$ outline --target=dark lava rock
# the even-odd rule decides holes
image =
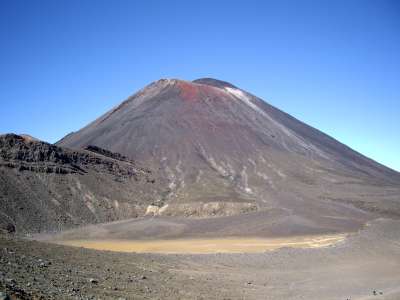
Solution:
[[[10,223],[8,223],[6,227],[6,231],[10,234],[15,233],[16,229],[14,224]]]

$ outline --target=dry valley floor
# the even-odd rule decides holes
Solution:
[[[263,253],[211,254],[161,254],[127,253],[95,250],[17,239],[4,236],[0,237],[0,288],[16,299],[308,299],[396,300],[400,299],[400,221],[380,219],[370,223],[358,232],[351,233],[342,241],[329,246],[316,248],[283,248]]]

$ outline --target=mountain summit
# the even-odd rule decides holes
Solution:
[[[96,120],[80,130],[70,134],[56,144],[60,146],[82,149],[89,145],[95,145],[124,155],[158,172],[160,176],[167,179],[166,192],[162,193],[148,208],[148,213],[157,215],[200,216],[218,215],[223,216],[275,210],[303,226],[312,226],[315,218],[321,219],[330,224],[344,222],[342,218],[352,220],[368,213],[399,214],[400,210],[398,199],[400,182],[400,174],[363,156],[325,134],[305,124],[249,93],[229,83],[211,78],[202,78],[191,82],[177,79],[162,79],[150,84]]]

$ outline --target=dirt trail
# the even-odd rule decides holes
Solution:
[[[300,248],[312,248],[325,247],[342,241],[346,238],[346,234],[337,234],[335,235],[307,236],[280,238],[253,238],[191,239],[157,240],[115,240],[111,239],[81,240],[71,240],[57,241],[54,243],[65,245],[88,248],[92,249],[125,252],[152,253],[198,254],[221,253],[261,253],[266,251],[270,251],[285,247]]]

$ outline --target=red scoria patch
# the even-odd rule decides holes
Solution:
[[[187,82],[183,81],[179,81],[178,84],[178,86],[180,90],[180,94],[183,100],[192,101],[196,101],[198,98],[198,89],[197,85]]]

